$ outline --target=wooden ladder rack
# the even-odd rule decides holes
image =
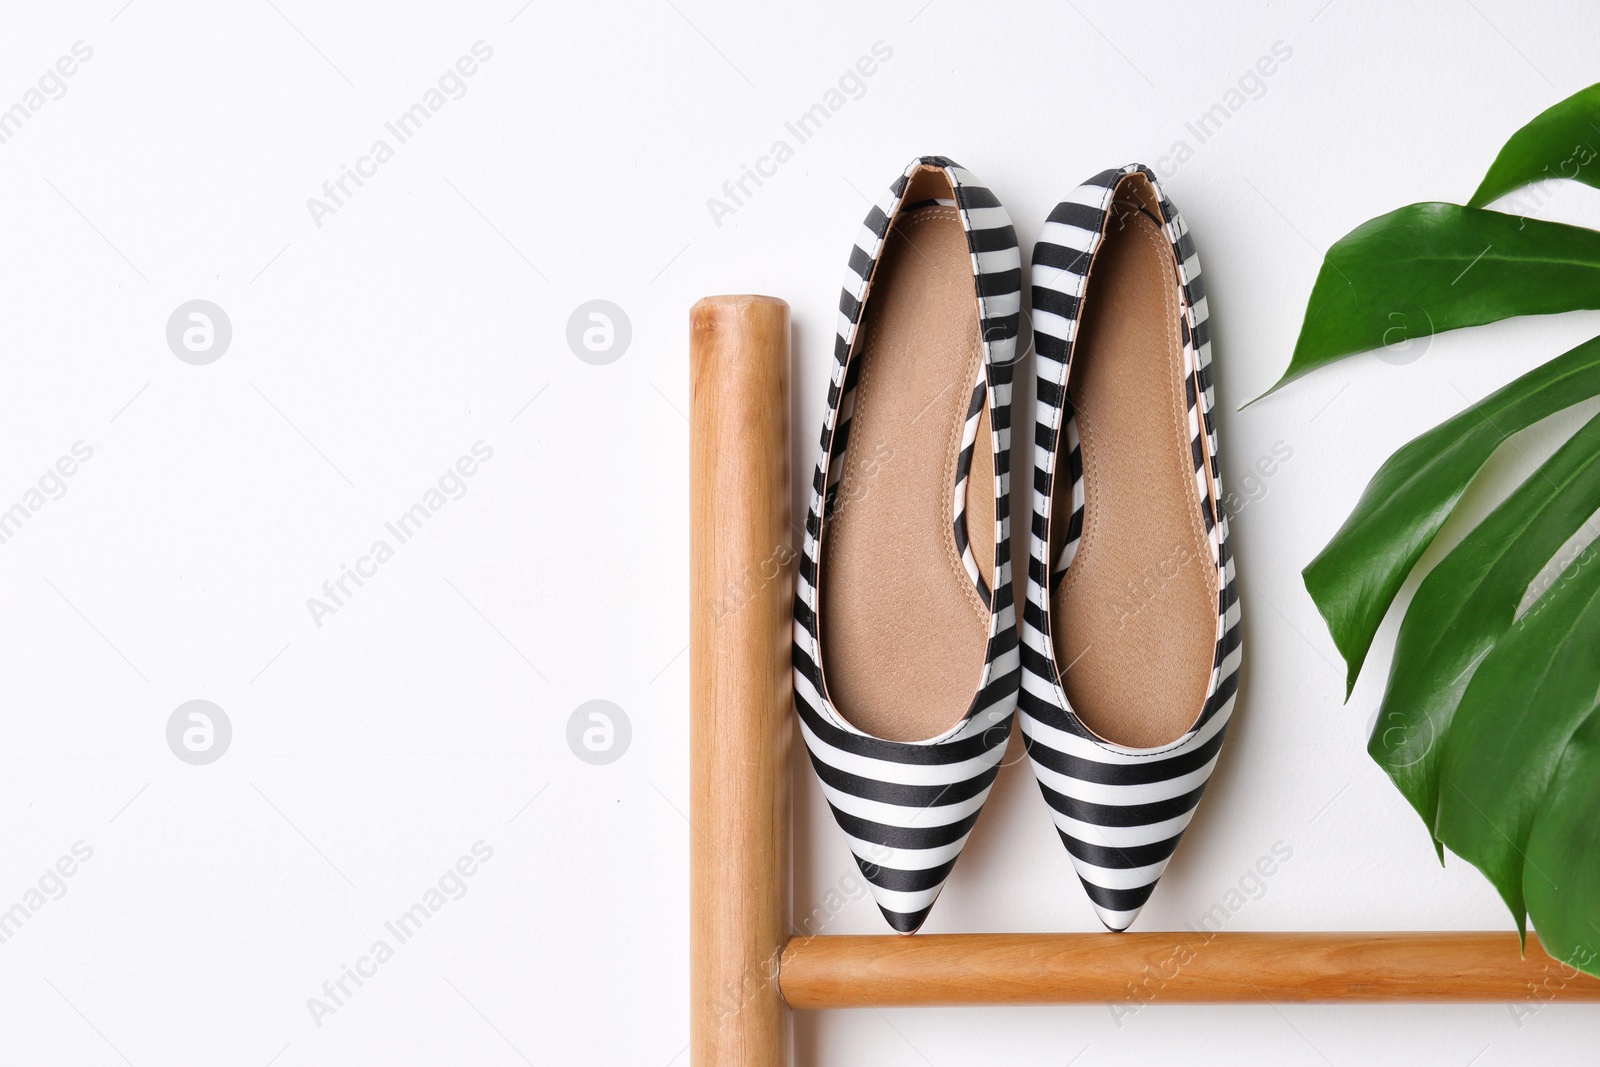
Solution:
[[[793,1009],[956,1004],[1118,1003],[1132,997],[1157,1003],[1600,1000],[1600,981],[1550,959],[1531,936],[1525,956],[1510,932],[993,934],[788,937],[790,822],[792,532],[789,469],[790,310],[782,300],[762,296],[727,296],[702,299],[691,311],[691,1064],[695,1067],[783,1067],[789,1063],[788,1012]]]

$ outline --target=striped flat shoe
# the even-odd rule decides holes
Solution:
[[[1020,312],[1020,256],[1014,229],[998,200],[963,168],[940,156],[913,162],[871,210],[852,250],[841,302],[831,381],[795,596],[794,687],[800,730],[825,795],[884,917],[899,933],[915,933],[930,911],[989,794],[1008,741],[1020,681],[1007,514],[1012,376]]]
[[[1199,265],[1188,229],[1147,168],[1131,166],[1097,174],[1051,212],[1033,256],[1031,318],[1037,352],[1036,468],[1029,570],[1022,628],[1021,724],[1031,763],[1073,864],[1103,924],[1114,932],[1128,928],[1149,897],[1189,823],[1216,764],[1235,699],[1240,659],[1239,607],[1218,467],[1206,302]]]

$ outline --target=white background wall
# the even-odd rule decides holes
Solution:
[[[1594,18],[1586,5],[1353,0],[1125,6],[1098,0],[977,8],[947,0],[784,9],[684,0],[601,6],[503,0],[445,5],[101,0],[7,9],[0,32],[0,108],[19,101],[78,40],[94,52],[1,148],[0,510],[19,502],[79,440],[93,452],[0,548],[0,910],[21,902],[30,915],[0,948],[0,1064],[683,1064],[687,1058],[687,306],[701,294],[757,290],[789,299],[797,323],[796,470],[810,469],[842,262],[867,201],[915,154],[947,153],[978,173],[1007,204],[1026,243],[1060,195],[1097,169],[1138,159],[1159,165],[1201,248],[1214,315],[1226,480],[1254,498],[1235,520],[1247,633],[1245,690],[1230,748],[1196,824],[1139,924],[1148,931],[1197,922],[1280,841],[1293,858],[1247,891],[1229,929],[1508,928],[1508,915],[1475,870],[1435,864],[1421,826],[1362,750],[1386,668],[1391,625],[1348,707],[1336,653],[1297,577],[1386,455],[1416,433],[1595,330],[1597,315],[1507,324],[1436,339],[1414,363],[1355,357],[1239,414],[1285,365],[1322,250],[1365,218],[1416,199],[1465,199],[1514,127],[1594,78]],[[1520,1005],[852,1011],[799,1019],[802,1063],[1527,1063],[1592,1054],[1594,1009]],[[1009,767],[927,930],[1090,930],[1096,926],[1028,774]],[[480,440],[492,451],[461,491],[331,614],[314,621],[307,605]],[[852,866],[809,776],[799,776],[797,915],[848,882]],[[613,300],[631,321],[632,343],[608,366],[580,361],[566,342],[568,316],[590,299]],[[194,298],[215,302],[232,322],[231,345],[207,366],[181,362],[167,344],[168,316]],[[213,700],[232,723],[231,745],[209,766],[186,765],[166,741],[174,708]],[[573,710],[598,698],[624,709],[632,741],[609,765],[582,762],[566,740]],[[493,53],[407,144],[384,130],[480,40]],[[803,146],[784,130],[880,40],[893,54]],[[406,944],[385,929],[479,843],[492,853]],[[1187,129],[1279,42],[1292,52],[1204,144]],[[1507,451],[1468,508],[1479,515],[1559,439],[1544,426]],[[383,137],[395,151],[335,212],[314,220],[306,201]],[[714,220],[706,201],[784,138],[795,154],[730,215]],[[307,1005],[382,938],[394,953],[328,1014]],[[1561,190],[1539,213],[1600,222],[1600,193]],[[860,894],[827,923],[829,933],[884,929]],[[93,855],[60,881],[46,873],[79,842]],[[1293,453],[1269,475],[1245,476],[1275,448]]]

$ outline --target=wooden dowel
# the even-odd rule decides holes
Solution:
[[[788,464],[789,307],[783,301],[758,295],[704,298],[691,309],[690,384],[691,959],[690,1062],[695,1067],[778,1067],[787,1062],[787,1012],[776,983],[778,959],[785,940],[789,885],[789,740],[792,720],[790,659],[792,578]]]
[[[823,936],[791,939],[782,957],[781,988],[789,1006],[799,1009],[950,1004],[1107,1003],[1114,1010],[1136,1011],[1143,1004],[1350,1001],[1485,1001],[1536,1004],[1552,1000],[1600,1001],[1600,981],[1549,958],[1532,935],[1523,958],[1515,933],[1149,933],[1123,934],[1020,934]]]

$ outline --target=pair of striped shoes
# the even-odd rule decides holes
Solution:
[[[1098,173],[1052,211],[1033,253],[1029,312],[1036,391],[1029,553],[1019,636],[1009,523],[1012,395],[1023,313],[1021,250],[1006,210],[968,171],[943,156],[916,159],[870,211],[851,251],[795,596],[794,689],[801,734],[826,797],[883,914],[899,933],[920,928],[973,829],[1003,760],[1017,711],[1030,764],[1071,861],[1103,925],[1118,932],[1130,926],[1165,869],[1215,767],[1235,700],[1240,659],[1239,608],[1218,468],[1206,302],[1198,260],[1186,226],[1148,168],[1133,166]]]

